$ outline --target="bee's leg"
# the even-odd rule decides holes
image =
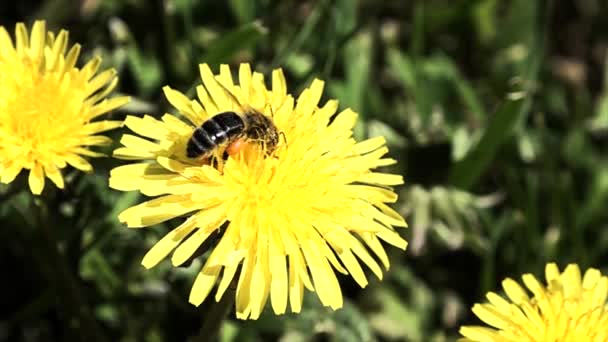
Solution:
[[[225,149],[220,149],[218,152],[218,157],[217,155],[218,163],[218,168],[217,168],[220,173],[223,173],[223,169],[225,164],[225,160],[223,158],[223,154],[224,156]]]
[[[266,141],[262,139],[261,143],[262,147],[262,149],[267,156],[268,154],[268,147]]]
[[[207,155],[203,154],[195,159],[198,165],[210,165],[213,163],[212,156]]]
[[[213,168],[217,168],[218,166],[217,158],[214,157],[216,156],[213,156],[209,157],[209,165],[213,167]]]
[[[222,158],[224,151],[223,149],[216,149],[213,154],[209,157],[211,161],[209,165],[210,165],[215,168],[220,172],[224,171],[223,170],[224,164],[224,159]]]
[[[251,140],[253,141],[260,146],[263,153],[267,156],[270,154],[268,152],[266,140],[261,138],[257,138],[259,139]]]
[[[263,146],[263,150],[265,154],[266,157],[269,157],[273,155],[275,151],[276,150],[273,150],[269,149],[268,144],[266,140],[265,140],[262,142]]]

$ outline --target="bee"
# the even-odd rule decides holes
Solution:
[[[195,129],[191,137],[187,143],[186,153],[188,158],[209,158],[220,146],[227,146],[226,151],[229,155],[233,155],[239,152],[245,145],[246,140],[262,144],[267,154],[271,154],[277,147],[279,140],[279,134],[277,129],[272,120],[263,114],[253,109],[248,109],[241,114],[231,111],[222,112],[205,121],[202,125]]]
[[[272,119],[266,116],[260,112],[248,106],[242,106],[236,98],[222,85],[218,82],[230,98],[243,109],[241,114],[234,111],[227,111],[219,113],[202,123],[202,125],[196,128],[187,143],[186,154],[188,158],[196,158],[205,159],[210,157],[219,149],[225,147],[224,151],[229,155],[233,155],[237,153],[245,147],[247,142],[253,142],[261,144],[267,156],[274,152],[279,142],[279,132]]]

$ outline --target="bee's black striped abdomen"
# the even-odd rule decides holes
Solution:
[[[208,154],[214,150],[218,146],[226,142],[232,141],[243,134],[245,126],[241,117],[237,114],[233,112],[224,112],[218,114],[206,121],[199,127],[194,132],[187,144],[187,157],[193,158]]]
[[[194,132],[187,144],[187,155],[189,158],[193,158],[203,154],[205,154],[212,150],[213,150],[214,146],[212,142],[207,133],[203,131],[201,127],[198,127]]]
[[[245,126],[243,119],[239,115],[234,112],[224,112],[213,117],[211,120],[213,120],[223,128],[229,138],[232,138],[240,135],[244,132]]]

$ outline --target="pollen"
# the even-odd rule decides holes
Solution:
[[[236,155],[245,148],[247,143],[242,139],[238,139],[227,147],[226,150],[227,153],[232,156]]]

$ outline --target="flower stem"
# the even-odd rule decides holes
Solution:
[[[87,303],[79,283],[70,270],[63,254],[58,247],[55,237],[55,226],[52,218],[45,203],[42,200],[37,206],[37,225],[40,232],[40,250],[44,259],[42,260],[51,271],[47,275],[56,292],[57,305],[64,315],[65,323],[67,328],[74,331],[79,340],[91,342],[105,342],[106,340],[98,324],[94,318]]]
[[[213,303],[204,320],[198,336],[194,337],[193,342],[213,342],[219,334],[223,322],[231,310],[235,299],[235,288],[231,285],[223,295],[219,302],[213,302]]]

